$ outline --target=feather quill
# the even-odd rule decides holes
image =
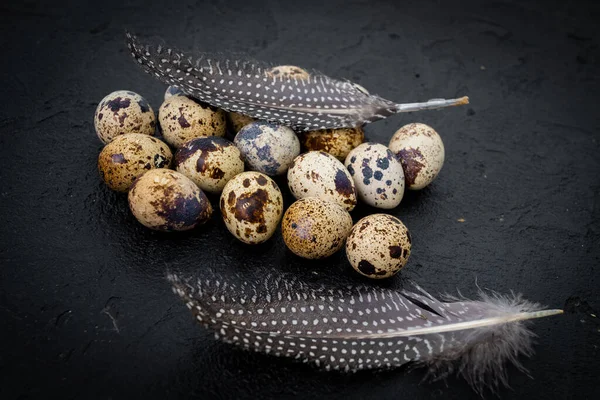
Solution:
[[[482,293],[479,300],[452,298],[440,301],[415,284],[415,292],[403,290],[399,291],[365,286],[345,286],[340,288],[312,287],[296,278],[283,275],[267,276],[262,282],[235,284],[222,279],[202,279],[169,272],[168,277],[174,292],[181,297],[198,321],[214,332],[215,338],[252,350],[278,356],[292,357],[328,370],[354,371],[398,367],[410,362],[427,367],[431,376],[438,378],[455,371],[464,377],[479,394],[486,386],[494,390],[501,384],[508,384],[504,366],[509,361],[524,371],[518,359],[519,355],[531,355],[533,334],[522,321],[563,313],[562,310],[541,310],[538,304],[530,303],[517,295],[507,296]]]
[[[132,55],[145,71],[167,84],[177,86],[187,94],[213,106],[247,115],[259,119],[288,125],[298,131],[333,128],[356,127],[399,113],[468,104],[468,97],[447,100],[435,99],[420,103],[398,104],[369,93],[358,84],[331,78],[316,71],[302,76],[272,73],[275,66],[247,59],[233,59],[224,55],[203,53],[192,57],[181,51],[156,44],[141,43],[133,34],[126,32],[127,45]]]

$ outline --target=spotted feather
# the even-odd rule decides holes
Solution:
[[[448,100],[436,99],[421,103],[398,104],[369,93],[359,85],[347,81],[337,80],[316,72],[303,74],[280,74],[277,67],[265,63],[243,59],[233,59],[222,55],[203,53],[194,58],[181,51],[154,44],[142,43],[127,31],[127,45],[132,55],[145,71],[167,84],[176,86],[189,95],[224,110],[237,112],[255,118],[288,125],[298,131],[361,126],[397,113],[439,108],[469,103],[467,97]]]
[[[520,367],[517,357],[522,354],[532,354],[532,332],[525,327],[522,321],[561,313],[561,309],[539,311],[539,305],[522,300],[519,296],[508,297],[482,294],[481,299],[476,301],[458,299],[448,302],[439,301],[416,285],[416,292],[400,291],[362,286],[347,286],[340,288],[312,287],[293,277],[289,278],[283,275],[269,276],[261,282],[236,284],[220,279],[202,279],[170,273],[168,277],[175,293],[181,297],[199,322],[214,332],[215,338],[255,351],[309,362],[324,369],[352,372],[361,370],[398,367],[409,362],[415,362],[427,366],[431,374],[444,376],[458,366],[458,370],[479,393],[486,385],[496,389],[500,383],[506,384],[505,363],[509,361]]]

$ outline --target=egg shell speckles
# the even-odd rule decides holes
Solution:
[[[288,170],[288,185],[292,194],[297,199],[309,197],[316,197],[336,203],[340,205],[349,212],[354,208],[357,202],[356,189],[352,178],[349,172],[339,160],[333,156],[327,153],[319,151],[314,151],[299,155]]]
[[[131,211],[138,221],[148,228],[161,231],[183,231],[191,229],[198,225],[206,222],[211,216],[213,209],[205,194],[188,178],[175,171],[164,169],[155,169],[147,172],[135,181],[128,195],[128,200]]]
[[[324,151],[334,156],[343,162],[350,151],[359,145],[364,142],[364,129],[360,128],[349,128],[331,129],[317,130],[301,133],[301,145],[308,151]]]
[[[148,135],[152,135],[155,133],[156,121],[155,114],[148,102],[140,95],[131,91],[122,90],[113,92],[102,99],[96,109],[94,117],[94,125],[97,136],[104,144],[108,143],[117,136],[129,133],[136,133]]]
[[[99,156],[98,161],[98,169],[103,180],[110,189],[121,192],[127,192],[136,178],[142,175],[149,170],[157,168],[169,168],[173,157],[170,149],[165,143],[156,138],[147,135],[139,134],[125,134],[117,137],[104,147]]]
[[[234,142],[242,154],[250,169],[272,176],[280,175],[286,172],[289,166],[300,152],[300,143],[294,131],[288,127],[261,121],[257,121],[243,127],[236,135]]]
[[[159,120],[165,141],[174,147],[178,148],[188,141],[199,137],[216,136],[224,136],[226,132],[225,112],[221,110],[195,100],[189,97],[180,95],[173,96],[164,101],[159,110]]]
[[[352,229],[346,241],[346,255],[351,265],[359,273],[370,278],[381,279],[393,276],[406,265],[411,251],[411,236],[405,225],[396,217],[386,214],[373,214],[359,220]]]
[[[282,233],[285,244],[293,253],[301,257],[311,259],[324,258],[330,256],[342,248],[347,237],[352,227],[352,219],[349,213],[338,204],[317,198],[311,197],[295,201],[287,210],[282,221]]]
[[[346,158],[345,165],[350,174],[353,178],[357,191],[359,200],[371,206],[384,209],[390,209],[399,205],[404,195],[404,174],[402,165],[390,149],[381,144],[375,143],[364,143],[359,146],[350,152]]]
[[[185,96],[185,92],[182,91],[179,87],[175,86],[169,86],[166,90],[164,94],[164,100],[166,100],[173,96]]]
[[[203,190],[212,193],[220,193],[228,181],[238,174],[244,171],[244,162],[240,152],[232,142],[220,137],[205,137],[191,140],[178,149],[175,155],[175,169],[189,178]]]
[[[281,192],[276,183],[268,176],[258,172],[251,171],[239,174],[229,181],[224,188],[220,198],[220,208],[223,219],[228,230],[239,240],[248,244],[258,244],[266,241],[274,234],[283,213],[283,200]]]
[[[256,119],[239,113],[233,112],[227,112],[227,124],[231,127],[232,131],[236,134],[245,126],[257,120]]]
[[[274,67],[267,71],[266,70],[266,75],[269,77],[277,78],[285,80],[287,79],[306,80],[310,78],[309,72],[299,67],[291,65],[282,65]]]
[[[435,130],[429,126],[421,123],[412,123],[402,127],[394,134],[389,143],[389,147],[396,155],[400,160],[403,166],[405,177],[406,187],[411,190],[418,190],[423,188],[430,184],[437,176],[443,165],[445,157],[445,152],[443,143],[441,138]]]

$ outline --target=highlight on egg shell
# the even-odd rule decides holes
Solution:
[[[412,243],[410,233],[404,224],[397,218],[388,214],[373,214],[359,220],[352,229],[346,241],[346,254],[350,263],[355,270],[364,276],[375,279],[381,279],[393,276],[405,266],[410,256]]]
[[[345,128],[333,129],[315,130],[301,133],[300,138],[302,146],[308,151],[323,151],[332,155],[343,162],[346,158],[350,151],[360,145],[364,140],[364,132],[361,126],[353,128]]]
[[[157,168],[169,168],[173,157],[171,151],[167,145],[158,139],[148,135],[131,133],[118,136],[105,146],[98,157],[98,169],[102,179],[110,189],[120,192],[127,192],[136,178],[137,178],[149,170]]]
[[[175,155],[175,169],[189,178],[204,191],[211,193],[220,193],[230,179],[244,171],[244,162],[239,150],[232,142],[220,137],[204,137],[194,139],[186,143],[178,149]]]
[[[336,203],[340,205],[349,212],[354,208],[357,202],[357,198],[356,189],[352,178],[350,174],[343,164],[335,157],[327,153],[320,151],[314,151],[302,154],[295,158],[288,171],[287,177],[290,190],[293,195],[296,199],[300,199],[308,197],[316,197]]]
[[[403,168],[401,163],[392,152],[392,151],[382,144],[368,142],[360,145],[351,151],[348,155],[345,161],[345,165],[353,179],[357,190],[359,200],[371,206],[383,209],[392,209],[399,205],[404,195],[404,175]]]
[[[117,136],[129,133],[136,133],[148,135],[154,135],[156,126],[156,120],[154,112],[148,102],[140,95],[134,92],[125,90],[121,90],[110,93],[101,100],[96,109],[94,116],[94,125],[97,136],[103,143],[107,144]]]
[[[255,121],[245,126],[239,131],[235,137],[234,142],[242,154],[250,169],[272,176],[280,175],[286,172],[296,156],[300,153],[300,144],[296,134],[291,128],[285,126],[262,121]]]
[[[213,210],[211,205],[205,194],[190,179],[175,171],[166,169],[155,169],[147,172],[135,181],[128,195],[129,206],[136,219],[145,226],[151,229],[161,231],[184,231],[189,230],[209,220]]]
[[[316,259],[328,257],[332,255],[342,248],[352,227],[352,218],[346,210],[336,203],[314,197],[299,199],[287,209],[282,220],[282,234],[285,245],[295,254],[306,259]]]
[[[226,127],[225,112],[221,110],[186,96],[179,95],[172,96],[165,100],[159,109],[159,121],[165,141],[175,148],[178,148],[188,141],[199,137],[216,136],[224,136],[226,132]]]
[[[265,242],[273,235],[277,228],[283,212],[283,198],[280,190],[276,183],[268,176],[260,172],[248,171],[237,175],[226,184],[220,198],[220,208],[223,219],[227,228],[234,237],[247,244],[257,244]]]
[[[401,162],[404,170],[406,187],[411,190],[419,190],[429,185],[437,176],[442,168],[445,157],[445,149],[441,138],[437,132],[431,127],[425,124],[419,123],[412,123],[404,126],[397,130],[391,139],[389,145],[390,150],[395,153],[397,157]]]

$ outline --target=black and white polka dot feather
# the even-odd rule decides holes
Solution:
[[[519,367],[518,355],[531,355],[531,333],[523,324],[523,320],[556,314],[559,310],[537,311],[540,307],[516,296],[508,297],[482,294],[482,299],[475,301],[456,299],[450,302],[441,302],[417,286],[415,292],[356,286],[331,289],[324,287],[313,288],[294,278],[268,276],[263,282],[234,284],[218,278],[209,280],[190,277],[185,278],[171,272],[168,276],[174,292],[182,298],[197,320],[213,331],[216,338],[245,348],[278,356],[290,357],[314,364],[326,370],[356,371],[367,369],[398,367],[409,362],[416,362],[428,366],[431,374],[442,377],[456,368],[479,392],[486,384],[494,388],[500,383],[506,383],[505,362],[510,361]]]
[[[126,33],[128,49],[145,71],[167,84],[179,87],[187,94],[216,107],[257,118],[290,126],[298,131],[332,128],[355,127],[384,118],[396,113],[465,104],[469,101],[466,97],[450,100],[436,99],[421,103],[398,104],[370,94],[362,87],[350,82],[333,79],[316,72],[311,73],[304,79],[288,75],[275,75],[269,73],[271,66],[265,63],[231,58],[221,55],[201,54],[193,58],[180,51],[160,45],[140,43],[131,33]]]

